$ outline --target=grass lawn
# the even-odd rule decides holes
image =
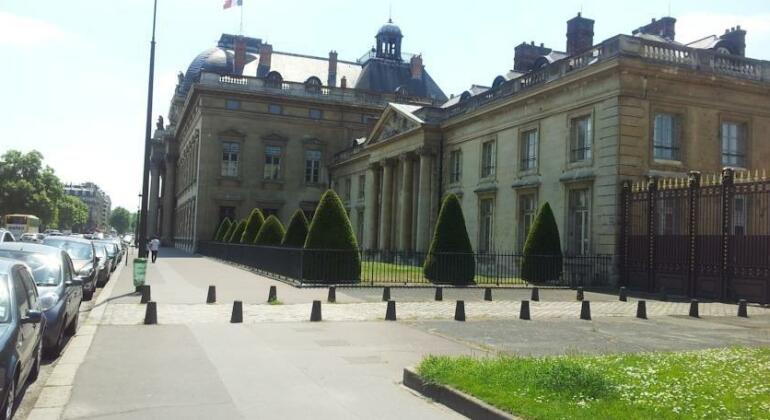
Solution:
[[[396,264],[380,262],[362,262],[361,277],[361,282],[388,283],[423,283],[430,284],[431,282],[423,276],[423,267],[403,264]],[[477,284],[484,284],[495,285],[498,281],[497,277],[486,276],[477,274],[474,279]],[[513,284],[526,284],[521,278],[500,276],[500,283],[508,285]]]
[[[526,358],[507,356],[487,359],[427,356],[418,367],[418,371],[427,381],[448,385],[481,399],[503,410],[528,419],[666,419],[713,418],[770,419],[770,348],[727,348],[679,353],[650,353],[601,356],[565,356],[545,358]]]

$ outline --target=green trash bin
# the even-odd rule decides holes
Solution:
[[[139,287],[144,285],[147,265],[147,258],[136,258],[133,262],[133,283],[135,287]]]

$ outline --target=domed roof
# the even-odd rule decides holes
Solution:
[[[392,36],[401,37],[403,36],[399,26],[393,24],[392,19],[389,19],[388,23],[384,24],[379,30],[376,37],[385,36]]]
[[[232,53],[218,47],[214,47],[204,51],[194,58],[185,73],[183,81],[179,93],[182,95],[186,95],[192,85],[200,80],[200,75],[202,71],[224,74],[232,71],[233,65],[233,60]]]

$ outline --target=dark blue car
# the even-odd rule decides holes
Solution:
[[[40,369],[43,339],[45,324],[43,315],[37,308],[38,293],[30,269],[22,262],[0,257],[0,377],[2,404],[0,404],[0,419],[11,419],[19,392],[27,381],[36,381]]]

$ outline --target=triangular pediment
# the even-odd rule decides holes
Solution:
[[[412,130],[421,127],[422,121],[410,113],[408,109],[401,109],[393,104],[390,104],[383,112],[382,116],[377,123],[368,137],[367,144],[377,143],[398,135]]]
[[[229,128],[229,129],[219,132],[219,137],[239,138],[243,138],[247,135],[244,133],[232,128]]]

